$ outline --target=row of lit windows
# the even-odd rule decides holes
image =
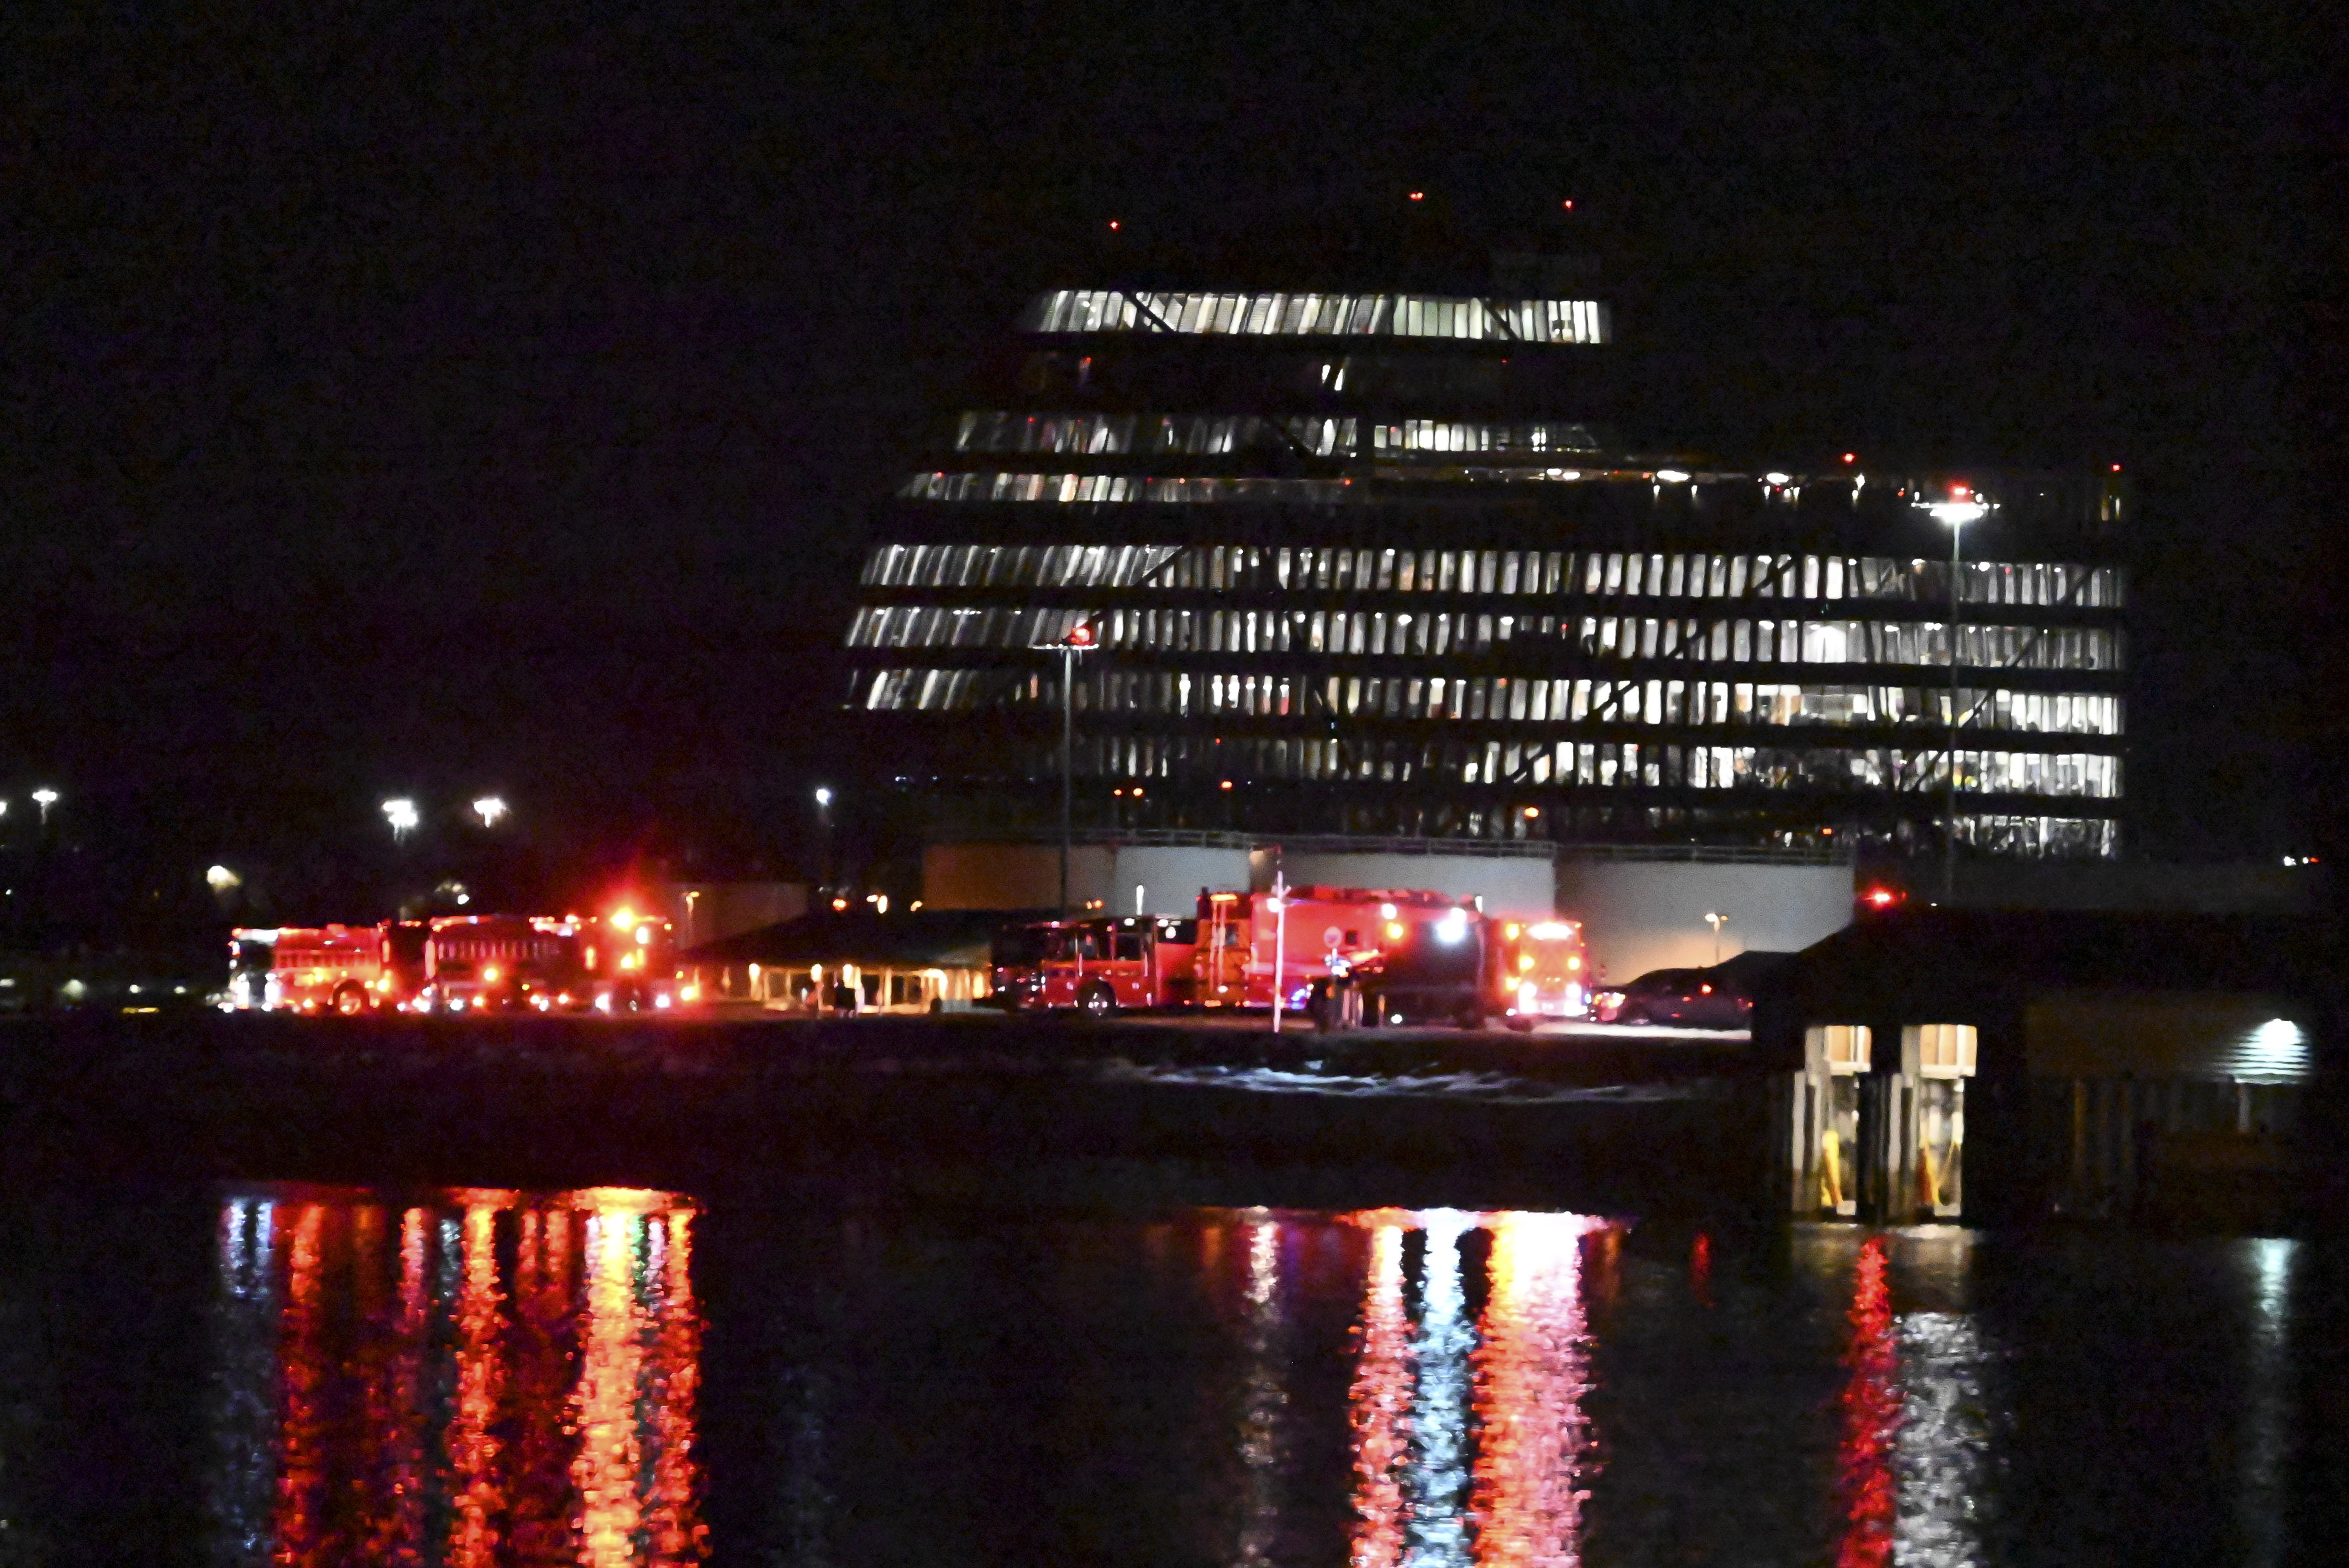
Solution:
[[[1253,477],[1156,477],[1028,473],[951,473],[939,471],[914,475],[897,492],[901,499],[934,501],[1050,502],[1067,504],[1098,502],[1213,502],[1241,500],[1293,504],[1333,504],[1345,498],[1348,481]]]
[[[1059,645],[1083,625],[1093,647],[1138,652],[1260,653],[1432,656],[1487,655],[1496,646],[1557,638],[1588,657],[1704,663],[1777,663],[1949,666],[1950,627],[1940,622],[1665,618],[1609,615],[1572,617],[1474,614],[1307,611],[869,606],[855,611],[845,642],[851,647],[1036,649]],[[1964,624],[1958,626],[1960,664],[1978,667],[2111,671],[2119,668],[2120,635],[2111,629]]]
[[[1371,427],[1374,453],[1404,452],[1556,452],[1591,453],[1602,449],[1597,432],[1587,425],[1568,423],[1507,424],[1463,420],[1410,419]]]
[[[1173,590],[1408,592],[1711,598],[1857,599],[1948,603],[1948,565],[1945,562],[1795,554],[1424,550],[1332,547],[890,544],[872,550],[863,577],[867,583],[911,586],[1131,586],[1139,579],[1125,573],[1139,551],[1153,555],[1152,582]],[[1969,603],[2118,607],[2123,593],[2120,569],[2042,562],[1963,563],[1961,599]],[[986,480],[1007,476],[942,476]]]
[[[1427,678],[1202,674],[1164,671],[1092,671],[1072,693],[1078,710],[1186,717],[1226,714],[1485,721],[1763,726],[1948,725],[1951,696],[1944,687],[1506,677]],[[850,703],[875,710],[949,711],[990,707],[1059,703],[1058,684],[1037,673],[903,667],[856,676]],[[1960,722],[1968,727],[2038,733],[2115,736],[2123,732],[2122,699],[2109,695],[1961,688],[1958,696]]]
[[[1058,454],[1164,454],[1217,455],[1296,444],[1323,458],[1354,449],[1357,426],[1351,418],[1297,417],[1278,419],[1255,415],[1154,415],[1088,413],[1026,414],[1006,411],[972,411],[960,417],[954,449],[978,452],[1047,452]],[[1371,427],[1373,453],[1597,452],[1601,447],[1596,431],[1584,424],[1545,422],[1510,424],[1472,420],[1412,419]]]
[[[1298,445],[1322,458],[1352,450],[1356,438],[1356,420],[1311,417],[1276,419],[1257,416],[1143,416],[1132,414],[1069,414],[1030,415],[997,411],[965,413],[960,420],[954,448],[961,451],[1098,454],[1227,454],[1250,449]]]
[[[1575,300],[1493,300],[1398,294],[1192,293],[1092,289],[1050,291],[1032,300],[1018,324],[1030,333],[1167,332],[1205,335],[1392,336],[1515,341],[1550,345],[1600,345],[1609,338],[1609,311],[1600,302]]]
[[[2006,856],[2088,858],[2113,858],[2119,852],[2119,824],[2111,819],[2055,817],[1990,813],[1975,814],[1960,813],[1955,820],[1956,838],[1971,847]]]
[[[1692,746],[1636,742],[1373,741],[1345,738],[1098,736],[1081,738],[1071,754],[1078,773],[1140,779],[1216,777],[1245,780],[1643,788],[1933,792],[1945,787],[1949,753],[1936,749]],[[1961,749],[1956,755],[1960,791],[2115,799],[2120,794],[2120,762],[2109,756]],[[1047,778],[1058,770],[1058,752],[1036,758],[1037,776]]]

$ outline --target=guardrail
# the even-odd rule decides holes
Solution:
[[[1367,853],[1544,860],[1609,860],[1654,862],[1845,865],[1854,859],[1851,846],[1747,846],[1555,842],[1547,840],[1497,841],[1478,839],[1323,834],[1284,835],[1228,830],[1151,829],[1077,830],[1072,841],[1093,846],[1189,847],[1245,850],[1278,849],[1296,853]],[[1044,843],[1059,841],[1045,834],[1017,841]]]

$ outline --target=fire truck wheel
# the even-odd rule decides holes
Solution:
[[[1455,1017],[1455,1025],[1459,1029],[1481,1031],[1485,1028],[1486,1020],[1480,1006],[1469,1006],[1462,1008]]]
[[[1087,1016],[1094,1018],[1104,1018],[1116,1012],[1117,1005],[1113,992],[1107,985],[1096,982],[1088,985],[1079,999],[1079,1006]]]
[[[331,1006],[335,1014],[341,1016],[356,1016],[366,1010],[367,1000],[365,990],[356,983],[345,982],[334,990],[331,999]]]
[[[1510,1017],[1509,1027],[1516,1032],[1525,1033],[1531,1033],[1535,1026],[1535,1020],[1528,1016],[1519,1016]]]

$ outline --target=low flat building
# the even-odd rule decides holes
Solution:
[[[965,1010],[989,995],[992,936],[1000,923],[1030,916],[999,910],[912,911],[882,914],[864,908],[840,913],[823,910],[694,947],[680,959],[706,1002],[812,1016],[858,1013],[938,1013]]]

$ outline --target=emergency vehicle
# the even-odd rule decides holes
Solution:
[[[1123,1008],[1154,1008],[1187,1006],[1195,999],[1195,921],[1149,916],[1125,916],[1042,922],[1008,928],[998,934],[991,953],[993,989],[1011,1009],[1075,1007],[1097,1017]]]
[[[1587,1017],[1592,1010],[1588,954],[1579,923],[1555,920],[1528,923],[1511,922],[1501,924],[1494,949],[1493,997],[1500,1013],[1513,1028],[1530,1029],[1542,1019]]]
[[[367,1010],[380,974],[380,947],[375,927],[331,924],[316,928],[237,928],[231,933],[228,1006],[234,1010],[281,1010],[351,1016]]]
[[[1474,901],[1420,890],[1364,890],[1308,886],[1277,898],[1269,892],[1203,894],[1195,965],[1203,1006],[1270,1007],[1277,984],[1285,1007],[1305,1010],[1350,988],[1360,995],[1360,1016],[1373,1026],[1442,1021],[1479,1027],[1488,1009],[1485,983],[1490,925]],[[1325,1005],[1315,1016],[1334,1024],[1335,1012]]]
[[[673,922],[624,906],[604,920],[578,922],[578,944],[584,1005],[607,1014],[669,1009],[696,999],[696,988],[680,981]]]
[[[429,921],[422,954],[423,982],[410,1004],[412,1011],[457,1014],[526,1007],[545,1012],[580,1006],[585,991],[580,960],[580,925],[573,920],[508,915],[442,916]]]

